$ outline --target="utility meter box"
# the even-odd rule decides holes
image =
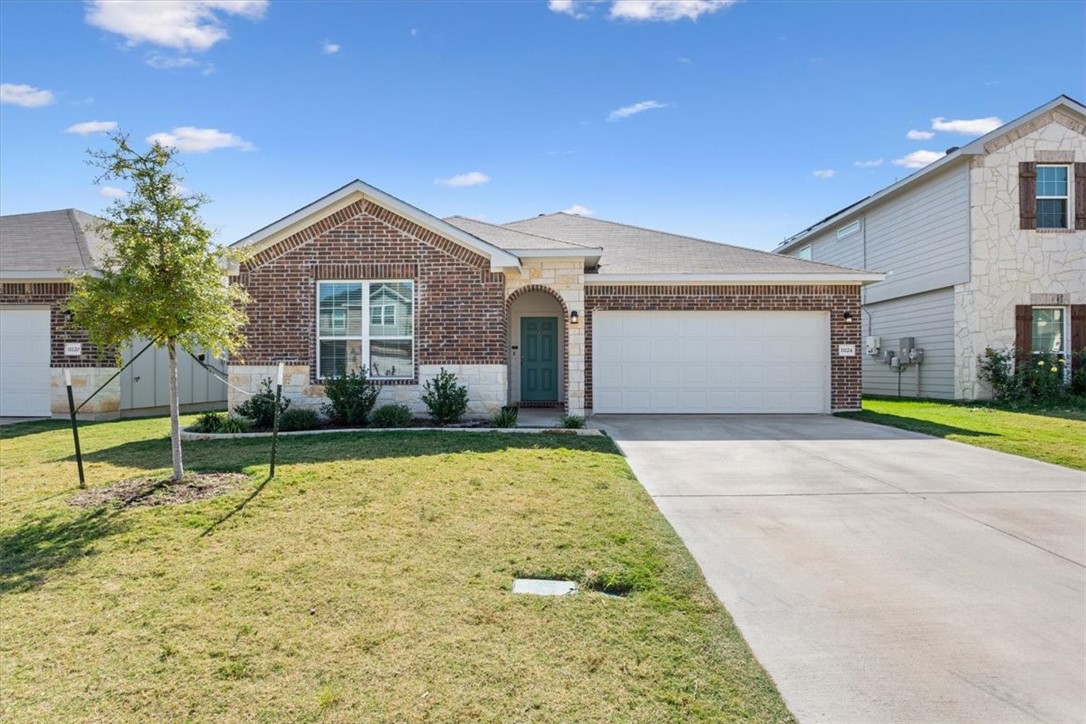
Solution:
[[[877,336],[867,336],[865,343],[865,348],[866,354],[873,356],[877,355],[881,346],[881,339]]]

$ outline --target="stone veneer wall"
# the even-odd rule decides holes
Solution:
[[[977,379],[977,357],[987,348],[1011,348],[1015,342],[1015,304],[1035,304],[1051,295],[1062,295],[1065,304],[1086,304],[1086,231],[1020,230],[1018,195],[1018,162],[1063,163],[1086,162],[1086,124],[1059,112],[1052,112],[987,145],[985,155],[974,159],[970,170],[971,196],[971,281],[955,287],[955,318],[956,396],[966,399],[989,397],[991,392]]]
[[[562,259],[525,259],[520,271],[507,274],[505,281],[506,305],[507,311],[519,296],[531,291],[543,291],[556,296],[562,304],[565,312],[565,318],[562,323],[566,335],[565,340],[564,370],[565,390],[564,402],[567,414],[583,416],[586,410],[585,394],[586,390],[586,316],[584,302],[584,260],[580,258]],[[570,324],[569,315],[576,310],[582,322],[576,325]]]
[[[407,405],[416,415],[427,415],[427,409],[421,400],[424,384],[438,374],[443,367],[457,376],[459,383],[468,387],[469,401],[467,416],[475,418],[493,416],[506,402],[507,366],[503,364],[452,364],[448,365],[418,365],[418,383],[387,385],[382,387],[377,405],[396,403]],[[287,365],[284,370],[284,396],[290,398],[294,406],[317,408],[327,401],[323,386],[312,382],[311,368],[307,365]],[[251,393],[259,391],[261,381],[266,378],[276,379],[278,365],[231,365],[229,372],[228,404],[231,411],[250,396],[235,388]]]
[[[80,410],[78,414],[79,419],[92,420],[113,419],[119,415],[121,400],[121,375],[114,379]],[[72,370],[71,374],[74,402],[78,406],[113,375],[117,372],[117,367],[79,367]],[[53,368],[51,372],[51,411],[54,417],[65,418],[69,417],[69,407],[63,369]]]
[[[586,287],[584,337],[586,344],[585,367],[588,377],[586,387],[586,405],[591,409],[592,401],[591,371],[592,367],[592,316],[595,311],[659,310],[676,311],[826,311],[830,314],[831,396],[831,411],[858,410],[861,405],[861,362],[860,285],[590,285]],[[838,344],[857,344],[857,356],[841,357],[836,354]],[[851,313],[852,323],[844,320],[845,311]]]

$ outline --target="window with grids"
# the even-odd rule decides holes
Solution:
[[[318,281],[317,360],[317,377],[323,378],[364,370],[369,376],[396,379],[412,378],[414,374],[413,345],[413,281]]]
[[[1060,165],[1038,165],[1036,171],[1036,229],[1068,229],[1069,213],[1069,197],[1068,167]]]

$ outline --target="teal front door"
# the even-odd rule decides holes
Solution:
[[[558,356],[557,317],[522,317],[521,322],[521,397],[521,401],[530,402],[558,402]]]

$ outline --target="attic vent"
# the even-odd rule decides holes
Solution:
[[[859,231],[862,227],[862,221],[858,219],[838,229],[836,235],[838,239],[842,239]]]

